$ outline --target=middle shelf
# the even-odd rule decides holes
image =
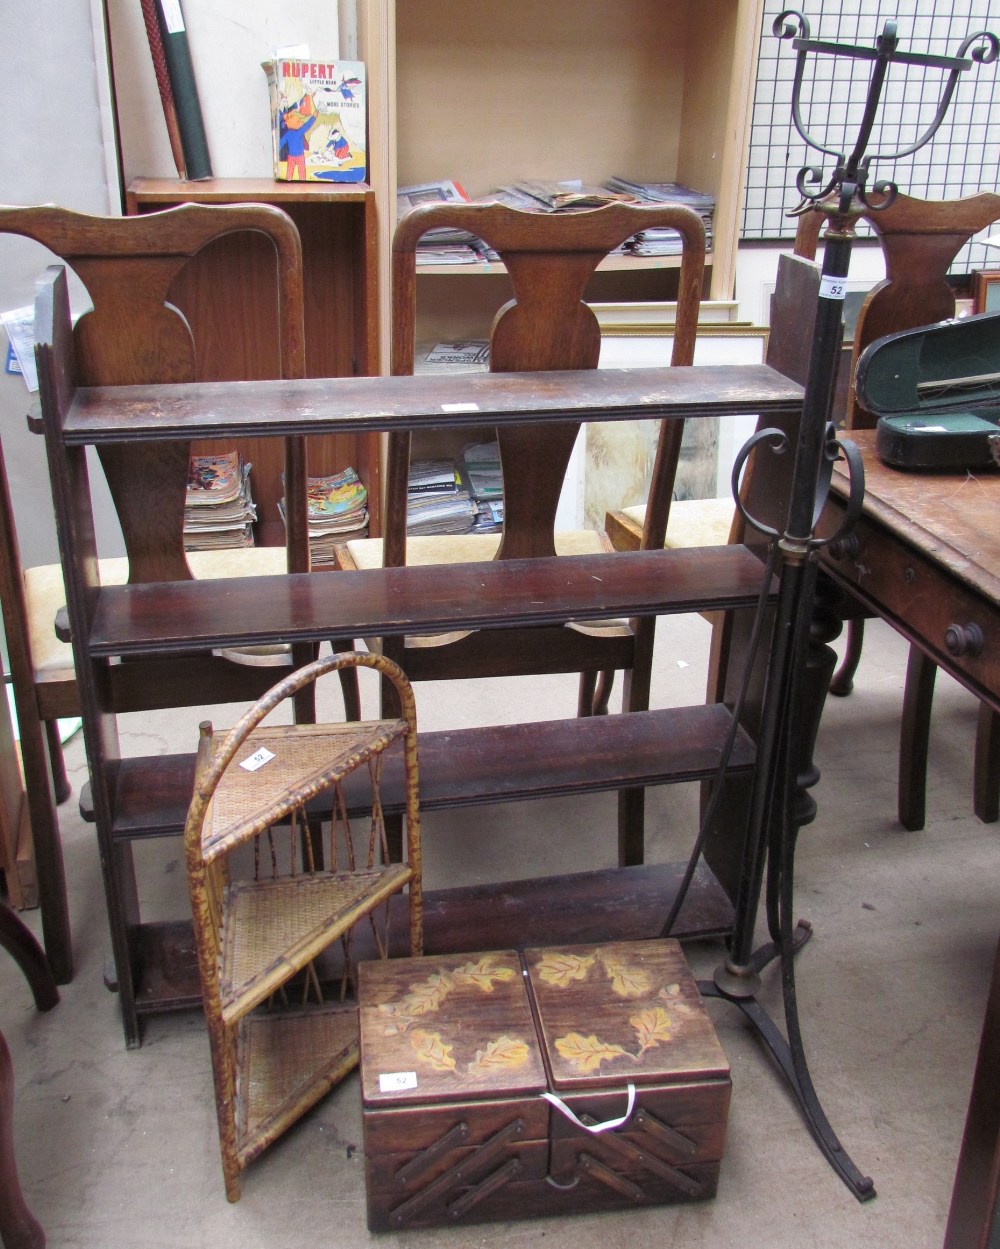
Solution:
[[[322,641],[329,637],[440,633],[452,629],[558,624],[568,618],[578,620],[657,615],[700,610],[726,611],[754,606],[761,592],[762,564],[744,545],[500,561],[452,566],[445,581],[435,565],[375,569],[326,575],[290,574],[282,579],[282,594],[262,596],[259,577],[102,587],[88,638],[93,657],[183,653],[189,650],[270,642]]]

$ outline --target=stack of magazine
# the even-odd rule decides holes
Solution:
[[[336,546],[358,538],[367,537],[368,529],[367,491],[354,469],[349,467],[338,473],[308,479],[308,528],[311,563],[313,567],[328,566],[335,564],[334,550]],[[285,519],[285,501],[283,497],[278,504],[283,519]]]
[[[492,198],[504,197],[500,200],[514,206],[536,211],[553,212],[576,211],[593,208],[616,202],[634,203],[638,197],[628,190],[584,184],[579,178],[561,181],[525,180],[499,189]]]
[[[644,182],[614,175],[605,185],[611,190],[632,196],[635,202],[654,204],[680,204],[691,208],[702,217],[706,235],[706,249],[711,252],[715,197],[675,182]],[[642,231],[626,244],[626,250],[637,256],[653,256],[681,254],[681,236],[670,228]]]
[[[415,373],[471,371],[485,371],[489,364],[489,342],[485,338],[436,343],[432,348],[420,348],[416,353],[414,368]]]
[[[423,203],[499,203],[525,211],[548,213],[580,211],[612,203],[649,204],[684,204],[700,214],[706,230],[706,248],[711,251],[715,197],[676,182],[647,182],[615,175],[600,186],[585,183],[579,179],[560,180],[527,179],[503,186],[472,201],[459,182],[444,180],[402,187],[397,189],[397,221]],[[417,247],[417,264],[458,265],[497,260],[496,254],[481,240],[466,231],[443,228],[427,232]],[[641,232],[623,244],[621,250],[625,254],[649,257],[681,254],[681,237],[676,230],[664,227]]]
[[[256,508],[251,496],[250,477],[250,464],[244,462],[237,451],[215,455],[193,455],[190,460],[184,512],[184,547],[189,551],[253,547],[254,541],[252,525],[256,519]]]
[[[407,532],[411,535],[446,534],[466,533],[472,529],[476,516],[476,507],[467,489],[463,487],[454,460],[441,458],[411,461],[409,474],[407,512]]]
[[[633,202],[633,197],[604,188],[585,184],[580,180],[569,180],[560,182],[531,180],[503,186],[483,197],[478,202],[499,203],[518,210],[539,213],[565,213],[598,207],[617,202]],[[628,250],[623,242],[619,251],[624,254]],[[495,253],[487,259],[498,259]]]
[[[504,514],[503,481],[498,443],[494,441],[470,444],[463,448],[461,455],[461,475],[467,486],[476,508],[474,532],[496,532],[502,529]]]
[[[445,265],[472,264],[488,257],[489,251],[481,241],[467,231],[445,227],[426,232],[417,245],[416,260],[418,265]],[[397,223],[416,207],[429,203],[467,203],[471,200],[460,184],[451,179],[397,188]]]

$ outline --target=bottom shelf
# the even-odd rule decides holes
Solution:
[[[354,1002],[254,1014],[245,1017],[239,1025],[237,1092],[237,1151],[243,1168],[357,1065],[359,1055],[357,1013]]]
[[[658,936],[678,889],[686,864],[677,863],[621,868],[433,891],[424,894],[424,948],[427,953],[462,953],[511,947],[645,939]],[[189,922],[142,925],[134,931],[137,1012],[146,1015],[199,1006],[200,992],[192,929]],[[701,862],[672,935],[681,938],[724,935],[732,929],[733,911],[731,902],[711,870]],[[394,897],[390,953],[408,955],[407,897]],[[354,952],[359,959],[375,957],[375,950],[363,948],[363,926],[358,930]]]

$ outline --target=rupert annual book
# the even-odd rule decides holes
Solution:
[[[367,171],[366,130],[366,83],[364,63],[352,61],[330,61],[278,55],[263,63],[270,94],[274,174],[277,181],[365,182]]]

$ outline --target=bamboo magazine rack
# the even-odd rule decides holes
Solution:
[[[381,656],[353,654],[327,656],[295,672],[259,699],[227,734],[216,736],[208,722],[201,726],[195,788],[185,830],[185,852],[199,968],[210,1043],[226,1194],[232,1202],[240,1197],[240,1172],[358,1062],[357,1009],[348,993],[355,972],[354,934],[367,918],[377,956],[388,955],[388,898],[407,889],[409,906],[409,945],[414,956],[422,952],[421,873],[415,714],[412,690],[399,668]],[[372,667],[396,686],[402,709],[399,719],[336,725],[260,725],[274,708],[325,673],[352,667]],[[405,861],[390,863],[380,795],[383,756],[394,747],[402,750],[407,792]],[[333,987],[316,961],[333,947],[338,956]],[[358,789],[367,770],[367,800],[359,804]],[[342,786],[348,775],[354,782],[348,799]]]

